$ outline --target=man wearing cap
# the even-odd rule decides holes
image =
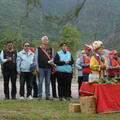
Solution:
[[[88,82],[89,74],[91,72],[90,65],[90,56],[91,50],[91,46],[87,45],[86,44],[85,50],[85,54],[80,57],[80,65],[82,68],[83,78],[83,82]]]
[[[104,77],[106,73],[107,65],[107,63],[103,56],[104,48],[103,43],[100,41],[95,41],[93,44],[93,50],[95,54],[95,55],[91,57],[90,63],[91,73],[89,76],[89,81],[99,80],[100,77]]]
[[[114,50],[113,52],[112,50],[112,56],[108,61],[108,67],[109,71],[108,69],[108,75],[111,77],[115,77],[115,76],[117,73],[118,70],[120,73],[120,58],[118,56],[118,51]]]
[[[56,71],[58,83],[58,88],[59,100],[70,100],[70,96],[69,95],[70,91],[70,87],[72,76],[72,65],[74,62],[71,54],[70,51],[66,51],[66,43],[61,43],[61,45],[60,45],[62,49],[59,51],[57,53],[55,57],[54,61],[56,65]]]

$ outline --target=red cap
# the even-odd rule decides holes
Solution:
[[[87,50],[91,50],[91,47],[88,45],[86,45],[85,49]]]
[[[31,47],[30,50],[34,53],[35,53],[35,49]]]
[[[113,49],[112,54],[118,54],[118,51],[114,50]]]
[[[66,47],[66,51],[70,51],[70,48],[68,47]]]

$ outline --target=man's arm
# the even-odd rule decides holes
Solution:
[[[21,65],[21,57],[19,52],[17,55],[17,71],[18,73],[22,71],[20,69]]]
[[[54,60],[55,64],[59,66],[66,64],[65,63],[64,61],[60,61],[60,59],[58,53],[57,53]]]
[[[78,58],[75,65],[77,69],[77,70],[81,70],[82,68],[80,65],[80,58]]]
[[[74,63],[74,61],[72,55],[71,56],[71,61],[69,61],[69,65],[73,65]]]
[[[3,63],[7,62],[7,59],[4,59],[4,51],[2,49],[1,54],[1,62]]]
[[[36,69],[39,70],[38,59],[38,48],[36,48],[35,57],[35,59]]]

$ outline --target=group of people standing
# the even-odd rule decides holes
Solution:
[[[76,63],[76,67],[78,71],[78,90],[79,90],[82,84],[82,82],[86,82],[90,81],[99,80],[99,78],[108,76],[113,78],[114,77],[117,75],[119,78],[120,76],[120,58],[118,56],[118,51],[114,50],[109,52],[108,56],[105,56],[104,53],[104,47],[102,42],[100,41],[95,41],[92,46],[88,45],[86,45],[84,50],[82,51],[81,52],[81,56],[77,59]],[[92,52],[95,54],[91,56],[90,53]]]
[[[7,42],[7,47],[6,49],[1,51],[1,57],[0,57],[2,65],[2,71],[4,82],[4,89],[5,99],[16,99],[16,94],[17,90],[16,85],[17,76],[19,75],[20,81],[20,100],[24,100],[26,95],[26,97],[26,98],[31,100],[34,98],[32,97],[37,98],[40,100],[44,99],[43,98],[43,81],[45,78],[45,88],[46,100],[54,100],[51,98],[50,91],[50,84],[51,82],[52,90],[52,94],[53,98],[57,98],[58,97],[60,101],[65,100],[70,100],[71,98],[71,91],[72,75],[73,71],[72,70],[72,66],[74,65],[74,61],[71,53],[67,47],[66,43],[64,42],[60,44],[60,49],[55,56],[54,48],[51,48],[48,44],[48,38],[47,36],[43,36],[41,40],[41,45],[35,49],[31,47],[29,42],[25,42],[23,45],[23,49],[19,52],[17,52],[14,48],[14,44],[11,40]],[[95,41],[92,46],[88,45],[86,45],[84,50],[81,53],[80,57],[76,60],[76,64],[75,64],[78,71],[78,92],[82,84],[82,82],[86,82],[95,80],[99,80],[100,77],[106,77],[104,76],[115,77],[117,73],[118,75],[120,72],[120,59],[118,56],[118,52],[115,50],[110,52],[108,56],[103,56],[104,52],[104,47],[102,42],[100,41]],[[9,81],[11,79],[11,96],[10,98],[9,85]],[[58,84],[58,94],[57,96],[56,87],[56,80]],[[26,83],[26,88],[27,92],[25,92],[25,85]],[[95,53],[91,56],[91,52]],[[38,85],[37,82],[37,77],[38,79]],[[33,88],[33,93],[32,91]]]
[[[71,91],[72,71],[72,66],[74,62],[74,61],[71,54],[67,49],[66,43],[61,43],[60,48],[61,46],[61,50],[56,53],[56,55],[55,56],[54,49],[49,46],[48,43],[48,38],[47,36],[43,36],[41,40],[41,46],[37,47],[36,50],[30,47],[30,43],[26,41],[23,45],[23,49],[19,52],[17,52],[14,48],[14,44],[12,41],[8,41],[7,44],[7,48],[1,52],[1,56],[2,70],[4,82],[4,89],[5,99],[16,99],[16,94],[17,90],[16,85],[17,76],[19,75],[20,81],[20,100],[24,100],[26,95],[26,98],[32,100],[33,98],[34,97],[39,99],[37,100],[42,100],[43,98],[43,81],[45,78],[45,86],[46,100],[53,100],[50,96],[50,82],[51,80],[53,98],[57,98],[56,87],[56,81],[57,79],[58,87],[58,94],[59,100],[70,100],[71,95]],[[9,85],[9,81],[11,79],[11,96],[10,98]],[[25,85],[26,83],[26,88],[27,92],[25,92]],[[37,82],[37,75],[38,77],[38,85]],[[34,92],[32,93],[32,88]]]

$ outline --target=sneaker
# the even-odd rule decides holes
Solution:
[[[53,98],[54,101],[55,99],[55,101],[59,99],[57,98]]]
[[[70,101],[71,99],[72,98],[69,97],[65,98],[66,100]]]
[[[33,100],[33,97],[31,95],[27,97],[27,100]]]
[[[67,99],[63,98],[62,99],[63,101],[67,101]]]
[[[22,95],[20,98],[20,100],[24,100],[25,99]]]

